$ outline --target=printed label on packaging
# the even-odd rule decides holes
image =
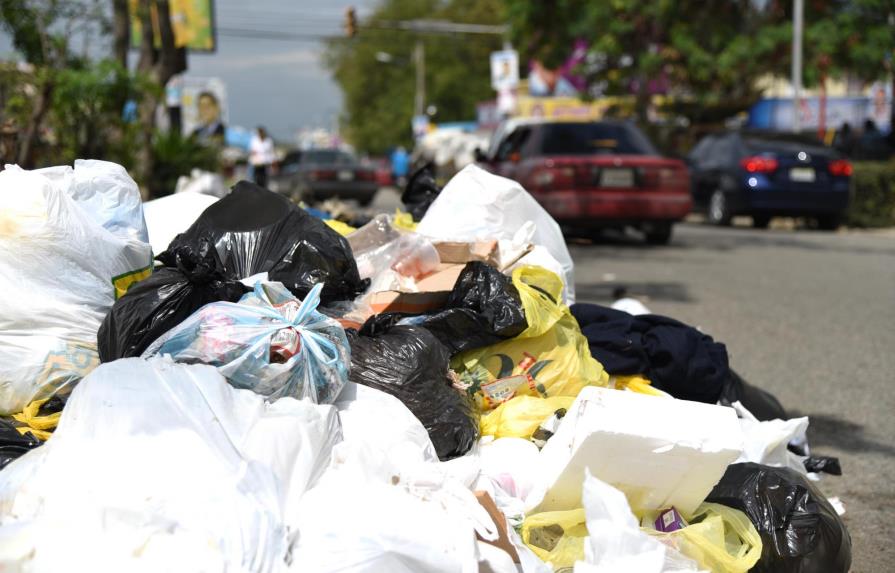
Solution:
[[[482,384],[481,389],[484,395],[486,402],[490,405],[496,405],[506,401],[513,397],[517,388],[526,382],[528,379],[527,375],[522,374],[495,380],[486,384]]]

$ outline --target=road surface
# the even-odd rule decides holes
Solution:
[[[839,496],[847,508],[845,519],[853,539],[853,572],[889,571],[895,560],[895,331],[895,231],[830,233],[783,230],[760,231],[747,228],[722,229],[688,223],[676,227],[672,245],[663,248],[645,247],[639,238],[610,236],[591,244],[570,245],[574,261],[578,300],[609,304],[615,286],[626,285],[630,294],[644,301],[651,310],[696,326],[728,346],[731,365],[748,381],[773,392],[793,414],[810,416],[809,441],[815,454],[839,456],[844,476],[825,476],[819,485],[826,496]]]

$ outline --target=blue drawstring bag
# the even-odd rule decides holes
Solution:
[[[252,292],[245,294],[237,303],[216,302],[205,305],[176,327],[169,331],[149,346],[142,356],[165,355],[180,363],[199,363],[213,365],[235,388],[250,389],[272,401],[285,396],[301,399],[308,398],[317,404],[333,403],[347,381],[350,349],[344,330],[338,322],[316,311],[323,285],[316,284],[302,302],[279,282],[257,282]]]

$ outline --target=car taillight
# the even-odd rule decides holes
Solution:
[[[680,168],[661,168],[659,171],[659,186],[663,188],[668,188],[672,187],[676,188],[689,186],[689,179],[686,169]]]
[[[834,160],[828,164],[828,170],[831,175],[836,176],[843,176],[847,177],[852,175],[853,171],[853,168],[850,162],[846,160]]]
[[[547,189],[568,188],[573,186],[575,175],[575,170],[571,167],[553,167],[551,168],[541,168],[536,170],[532,173],[531,180],[534,188]]]
[[[759,156],[752,156],[741,160],[740,164],[748,173],[772,173],[778,168],[778,162],[776,159]]]

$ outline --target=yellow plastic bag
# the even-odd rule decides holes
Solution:
[[[651,386],[651,381],[640,375],[620,375],[618,376],[610,376],[609,381],[609,387],[620,390],[629,390],[641,394],[661,397],[672,398],[670,395]]]
[[[481,431],[482,435],[492,435],[496,438],[511,437],[529,439],[539,426],[556,411],[563,408],[568,409],[574,401],[574,397],[560,396],[548,398],[541,398],[530,396],[517,396],[501,404],[494,410],[482,416],[480,422]]]
[[[668,533],[645,529],[649,533],[697,562],[701,568],[717,573],[745,573],[756,564],[762,554],[762,541],[756,529],[748,517],[741,511],[718,504],[704,502],[696,511],[690,521],[690,525],[680,530]]]
[[[62,412],[58,412],[44,416],[39,416],[39,408],[49,400],[47,399],[33,401],[26,406],[21,413],[13,414],[13,418],[17,421],[25,425],[16,429],[21,433],[31,432],[36,437],[41,440],[47,440],[52,434],[51,430],[55,429],[58,425]]]
[[[529,326],[517,337],[491,346],[458,354],[452,361],[452,367],[482,409],[491,409],[514,396],[532,396],[545,398],[559,396],[575,397],[585,385],[608,385],[608,376],[601,364],[591,356],[587,339],[582,335],[579,325],[567,307],[561,303],[562,281],[556,274],[540,267],[524,266],[513,271],[512,280],[519,293]]]
[[[328,219],[323,221],[324,223],[343,237],[348,235],[352,233],[357,230],[357,229],[343,222],[336,219]]]
[[[540,559],[552,566],[555,571],[567,568],[571,569],[577,561],[584,560],[584,543],[588,535],[584,508],[575,510],[546,512],[530,515],[524,519],[521,533],[523,541]]]
[[[401,211],[400,209],[396,209],[392,224],[393,227],[400,230],[415,232],[417,227],[418,223],[414,222],[412,215],[410,213]]]

